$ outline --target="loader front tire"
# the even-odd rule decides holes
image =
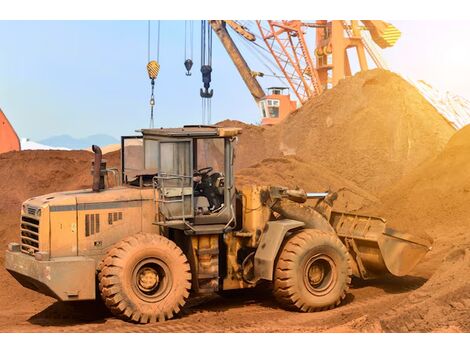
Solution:
[[[352,271],[348,252],[346,248],[337,236],[312,229],[305,229],[286,240],[276,263],[274,274],[274,296],[282,306],[290,310],[309,312],[331,309],[339,305],[345,297],[350,285]]]
[[[180,311],[188,299],[191,286],[191,277],[190,268],[187,258],[177,245],[165,237],[153,234],[140,234],[124,239],[111,249],[103,261],[99,275],[99,284],[101,296],[105,304],[112,313],[122,319],[144,324],[150,322],[163,321],[171,318]]]

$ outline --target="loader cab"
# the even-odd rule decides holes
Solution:
[[[234,199],[235,191],[233,183],[233,144],[241,129],[234,128],[224,128],[212,126],[186,126],[182,128],[142,129],[141,152],[142,160],[134,165],[129,165],[130,160],[122,167],[128,182],[134,168],[134,177],[140,172],[139,182],[144,186],[151,184],[155,191],[156,210],[156,224],[192,232],[203,231],[213,231],[220,232],[224,229],[230,228],[234,220]],[[127,158],[123,153],[123,164]]]

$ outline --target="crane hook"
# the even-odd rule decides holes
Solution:
[[[193,65],[193,61],[190,59],[186,59],[184,63],[184,65],[187,71],[186,76],[190,76],[192,75],[191,72],[190,72]]]
[[[202,67],[201,65],[202,80],[204,85],[204,89],[200,88],[200,96],[203,98],[212,98],[213,94],[213,89],[208,90],[210,89],[211,75],[212,69],[211,65],[203,65]]]
[[[150,122],[150,128],[154,128],[154,113],[155,99],[154,95],[155,83],[155,79],[157,78],[160,68],[160,66],[158,62],[154,60],[151,60],[147,65],[147,70],[149,78],[151,81],[151,90],[150,105],[151,109]]]

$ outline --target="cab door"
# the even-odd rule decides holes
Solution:
[[[193,160],[192,156],[193,150],[191,139],[150,139],[145,141],[146,167],[150,166],[149,163],[155,162],[158,172],[158,176],[156,176],[156,186],[158,191],[157,200],[160,213],[163,217],[163,221],[172,220],[186,220],[194,217],[193,186]],[[155,158],[149,156],[156,149]]]

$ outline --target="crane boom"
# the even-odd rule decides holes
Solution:
[[[265,97],[265,93],[259,83],[254,76],[247,63],[240,52],[232,39],[226,29],[225,22],[220,20],[210,20],[210,24],[212,28],[220,40],[236,67],[246,85],[253,97],[256,102],[257,103]]]
[[[276,62],[284,77],[287,81],[300,102],[305,103],[309,98],[322,94],[323,88],[317,70],[314,65],[307,44],[305,36],[305,30],[306,24],[299,20],[288,20],[279,21],[267,20],[267,26],[262,26],[261,21],[257,20],[256,23],[266,46]]]

